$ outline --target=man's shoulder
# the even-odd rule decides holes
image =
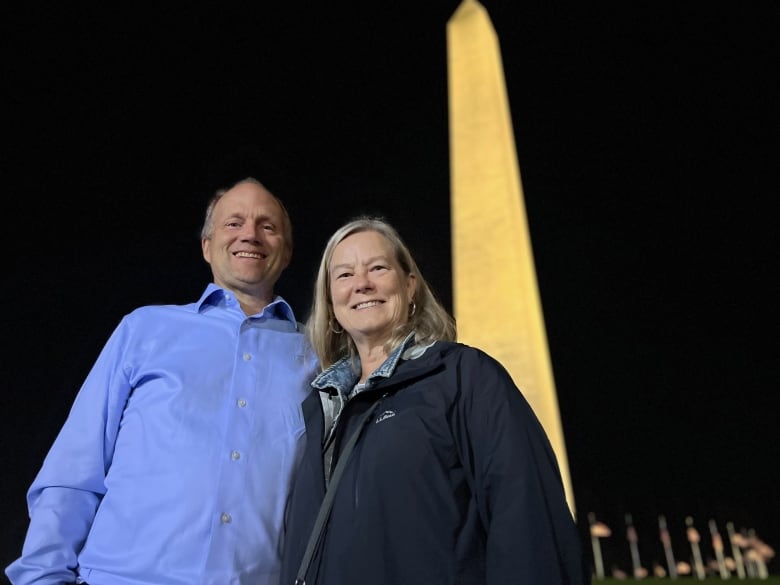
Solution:
[[[129,324],[146,323],[163,321],[176,316],[183,316],[189,314],[194,315],[198,313],[198,309],[199,303],[189,303],[187,304],[154,304],[140,305],[124,315],[122,321]]]
[[[139,306],[129,312],[128,316],[134,315],[147,316],[164,314],[168,313],[193,312],[197,312],[198,303],[176,304],[164,304],[149,304]]]

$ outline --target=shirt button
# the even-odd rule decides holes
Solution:
[[[247,402],[245,399],[238,399],[237,402],[238,407],[243,408],[246,406]]]
[[[232,518],[230,514],[226,513],[222,513],[220,519],[222,524],[228,524],[232,522]]]
[[[240,454],[237,450],[233,450],[231,453],[231,456],[232,460],[239,460],[241,456]]]
[[[251,354],[250,353],[246,353],[243,355],[243,359],[246,361],[250,361],[252,358]]]

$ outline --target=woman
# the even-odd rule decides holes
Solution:
[[[383,220],[362,217],[341,227],[328,241],[320,266],[308,330],[324,371],[311,384],[316,390],[302,403],[308,441],[291,498],[284,555],[282,585],[293,585],[297,577],[308,585],[352,585],[579,584],[588,582],[583,566],[579,536],[567,505],[555,457],[538,420],[502,365],[480,350],[456,343],[454,322],[436,299],[397,232]],[[328,521],[315,534],[310,555],[301,566],[327,485],[333,498]],[[341,457],[355,431],[360,433],[352,451]],[[372,408],[365,425],[358,419]]]

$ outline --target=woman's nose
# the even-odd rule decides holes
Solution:
[[[355,288],[356,292],[364,292],[368,291],[373,290],[373,284],[369,278],[367,273],[357,273],[355,281]]]

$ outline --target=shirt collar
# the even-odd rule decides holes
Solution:
[[[345,356],[322,372],[310,384],[315,388],[325,391],[329,388],[334,388],[340,394],[349,394],[360,377],[356,372],[360,370],[360,361],[358,357]],[[369,389],[377,378],[389,378],[395,371],[400,360],[416,359],[430,346],[420,346],[414,343],[415,332],[411,332],[391,353],[381,366],[374,371],[367,379],[365,383],[365,388]]]
[[[202,312],[208,306],[226,306],[233,305],[238,306],[238,302],[234,293],[213,283],[209,283],[198,301],[195,303],[194,308],[197,312]],[[257,315],[270,318],[289,321],[297,327],[299,327],[291,307],[280,295],[275,295],[273,300]]]

